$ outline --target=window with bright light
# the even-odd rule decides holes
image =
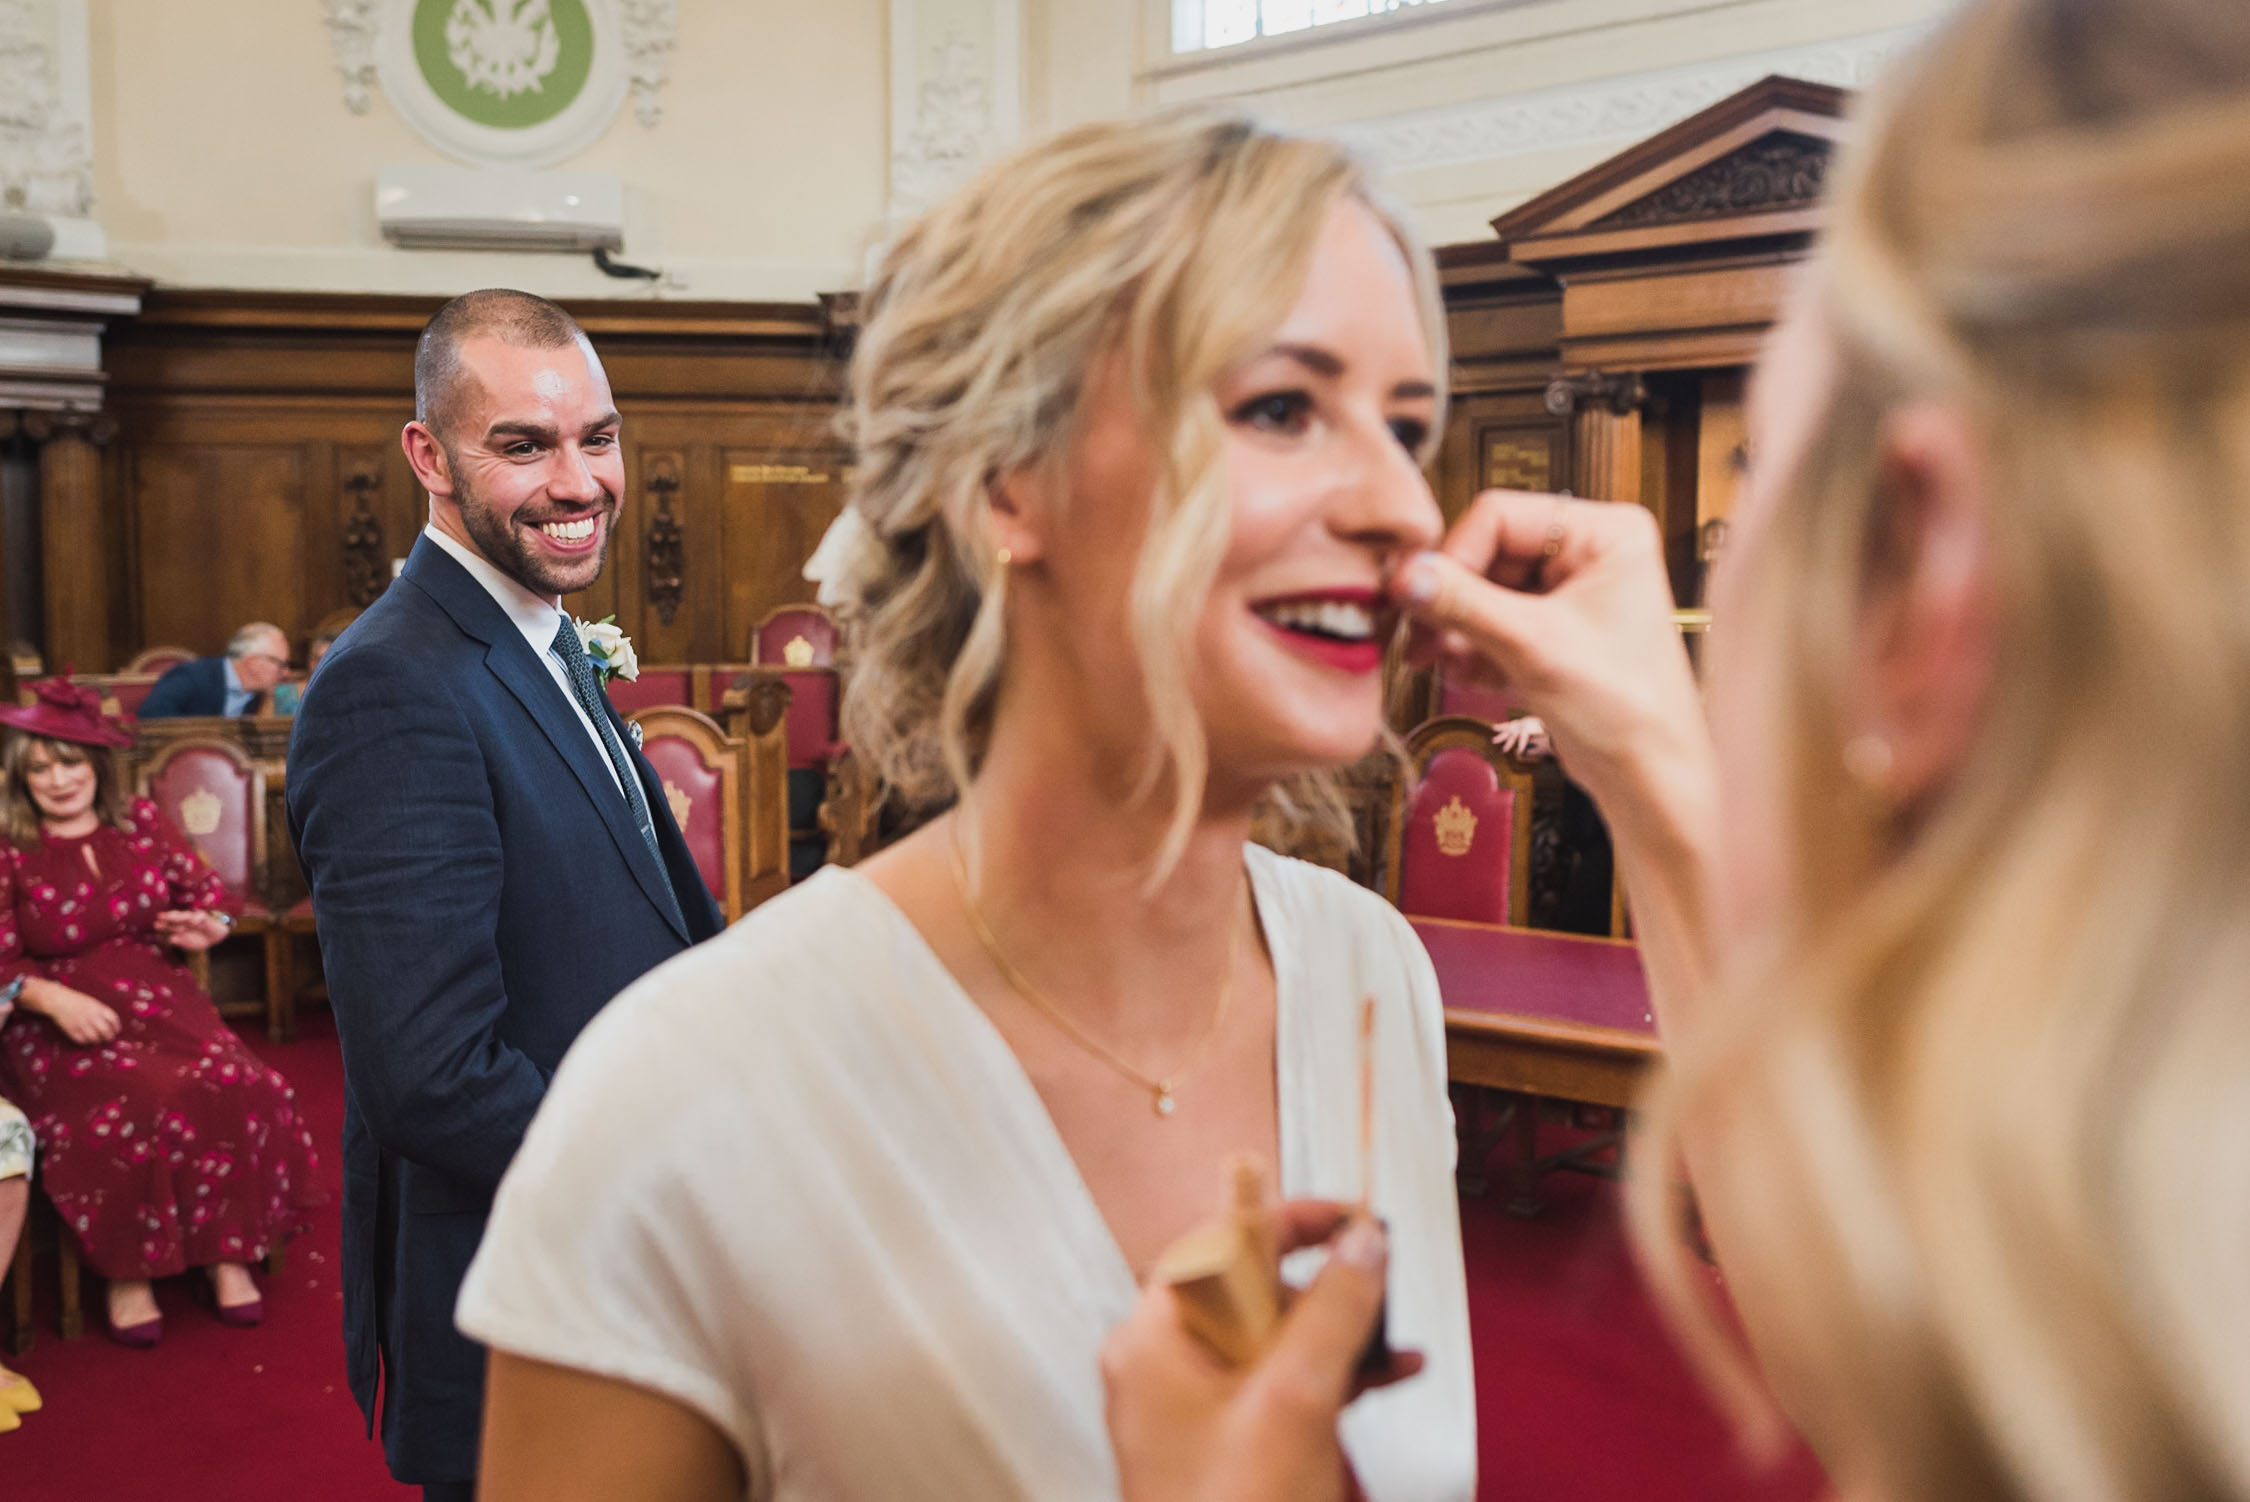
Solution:
[[[1173,51],[1190,52],[1234,45],[1259,38],[1287,34],[1332,23],[1380,15],[1418,6],[1440,4],[1445,0],[1173,0]]]

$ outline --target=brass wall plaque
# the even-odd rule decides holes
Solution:
[[[729,484],[816,484],[829,483],[829,474],[814,472],[806,465],[760,464],[732,464],[728,470]]]

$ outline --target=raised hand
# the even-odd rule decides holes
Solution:
[[[1671,597],[1660,537],[1653,518],[1642,507],[1496,489],[1481,494],[1450,531],[1441,549],[1408,560],[1393,580],[1392,592],[1417,624],[1413,654],[1512,693],[1538,715],[1571,775],[1611,814],[1645,801],[1649,778],[1693,784],[1671,792],[1709,799],[1711,754],[1696,685],[1671,615]]]
[[[189,952],[199,952],[210,948],[225,938],[230,927],[217,912],[204,909],[176,909],[159,912],[153,920],[158,931],[172,947]]]
[[[54,982],[34,981],[27,984],[19,999],[25,1008],[46,1015],[69,1040],[83,1046],[92,1046],[114,1040],[122,1029],[121,1019],[113,1009],[89,996]]]
[[[1543,722],[1535,716],[1523,715],[1497,726],[1493,736],[1493,743],[1510,756],[1520,761],[1530,762],[1542,760],[1551,754],[1550,739]]]
[[[1409,1377],[1421,1369],[1420,1355],[1406,1353],[1370,1382],[1355,1371],[1382,1303],[1387,1249],[1380,1226],[1328,1201],[1293,1201],[1274,1210],[1280,1246],[1285,1251],[1334,1239],[1329,1263],[1292,1305],[1265,1357],[1252,1367],[1232,1369],[1186,1331],[1172,1290],[1160,1284],[1147,1287],[1133,1315],[1111,1335],[1102,1354],[1108,1417],[1125,1502],[1336,1502],[1359,1495],[1335,1431],[1341,1410],[1363,1391]]]

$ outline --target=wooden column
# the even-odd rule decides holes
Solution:
[[[39,444],[40,510],[45,602],[45,659],[50,672],[70,667],[83,674],[112,671],[109,585],[111,570],[98,447],[114,434],[114,424],[103,414],[35,411],[24,415],[25,432]]]
[[[1642,501],[1642,405],[1646,399],[1645,385],[1637,374],[1611,374],[1598,371],[1558,378],[1548,386],[1545,400],[1550,413],[1572,417],[1572,475],[1576,494],[1589,500]]]

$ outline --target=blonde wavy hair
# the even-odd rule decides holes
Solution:
[[[1004,664],[1004,579],[986,521],[990,486],[1001,476],[1043,466],[1058,494],[1088,377],[1103,359],[1119,356],[1160,472],[1128,605],[1153,730],[1142,790],[1169,788],[1176,801],[1159,872],[1176,856],[1198,811],[1208,767],[1202,729],[1188,692],[1188,633],[1223,553],[1231,506],[1214,383],[1269,338],[1299,297],[1322,222],[1346,198],[1365,204],[1388,228],[1410,267],[1434,370],[1445,369],[1443,314],[1432,260],[1350,155],[1332,143],[1284,134],[1240,117],[1190,109],[1080,127],[993,164],[892,243],[866,295],[845,423],[858,458],[852,502],[865,528],[833,577],[851,668],[842,714],[845,737],[907,805],[926,812],[968,792],[988,740]],[[1285,812],[1336,822],[1341,807],[1326,779],[1304,779],[1278,793]]]
[[[1767,1380],[1851,1495],[1895,1500],[2250,1498],[2250,7],[2228,0],[1987,0],[1969,7],[1874,100],[1838,194],[1818,276],[1841,375],[1742,597],[1783,664],[1781,731],[1797,887],[1773,955],[1734,973],[1657,1096],[1634,1209],[1652,1268],[1674,1309],[1696,1322],[1698,1281],[1675,1247],[1664,1179],[1683,1120],[1693,1127],[1695,1183]],[[1880,456],[1885,415],[1920,398],[1952,404],[1981,432],[1992,484],[1986,538],[1997,668],[1968,762],[1933,803],[1902,815],[1844,774],[1845,706],[1856,614],[1897,540]],[[1738,1402],[1750,1388],[1702,1321],[1699,1348]]]

